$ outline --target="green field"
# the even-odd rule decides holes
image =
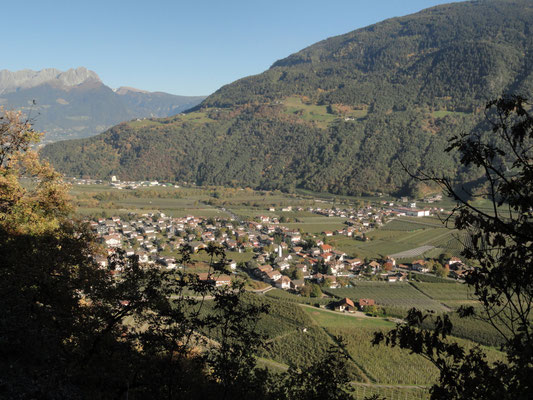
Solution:
[[[129,212],[137,213],[162,212],[173,217],[179,217],[190,215],[201,217],[212,217],[231,218],[230,212],[244,218],[252,218],[262,215],[266,215],[279,218],[284,216],[293,220],[302,218],[312,217],[317,215],[304,211],[281,212],[282,208],[287,206],[300,207],[307,207],[312,205],[316,202],[311,199],[303,199],[297,195],[285,194],[278,191],[256,191],[249,189],[218,187],[183,187],[177,188],[170,186],[139,187],[133,190],[114,188],[107,184],[91,185],[81,185],[73,184],[70,193],[77,207],[76,212],[82,215],[103,215],[107,216],[125,214]],[[270,207],[275,207],[275,212],[268,211]]]
[[[303,310],[309,315],[314,322],[324,330],[330,338],[342,336],[343,346],[356,366],[362,371],[364,378],[377,385],[390,385],[388,393],[394,393],[394,398],[404,398],[407,390],[415,390],[414,386],[418,386],[417,398],[427,398],[429,386],[436,382],[438,375],[438,370],[432,363],[420,356],[410,354],[408,351],[397,348],[392,348],[382,345],[374,347],[371,343],[375,331],[387,331],[396,325],[387,319],[370,317],[362,318],[348,314],[336,313],[302,305]],[[503,360],[504,354],[491,348],[484,348],[490,362]],[[484,335],[484,339],[490,342],[492,333],[487,326],[481,326],[472,331],[477,334]],[[459,343],[467,348],[473,347],[475,343],[456,337],[450,337],[449,340]],[[358,393],[362,393],[362,385],[359,386]],[[462,327],[455,332],[462,334]],[[379,386],[371,386],[375,389]]]

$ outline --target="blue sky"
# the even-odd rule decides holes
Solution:
[[[83,66],[95,71],[106,84],[112,87],[129,86],[152,91],[158,90],[180,95],[208,95],[223,85],[242,77],[259,73],[269,68],[272,63],[318,41],[390,18],[409,14],[431,6],[451,2],[434,0],[320,0],[236,0],[170,1],[156,0],[102,1],[8,0],[1,7],[3,16],[0,31],[3,40],[1,69],[9,70],[55,68],[62,70],[74,67]]]

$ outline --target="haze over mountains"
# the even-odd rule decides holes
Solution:
[[[298,188],[347,194],[384,192],[401,193],[429,190],[423,186],[415,185],[399,164],[398,159],[413,168],[457,176],[464,181],[475,181],[477,172],[460,170],[456,159],[444,152],[449,137],[478,127],[483,130],[483,108],[487,101],[504,93],[518,93],[530,98],[533,93],[533,3],[528,0],[487,0],[448,4],[428,9],[412,15],[392,19],[320,42],[275,63],[264,73],[239,80],[218,90],[185,115],[150,121],[137,121],[121,124],[94,138],[59,143],[48,146],[41,152],[60,170],[70,176],[106,177],[116,175],[123,179],[157,179],[182,180],[203,184],[241,185],[257,188],[290,190]]]
[[[0,70],[0,104],[7,108],[21,109],[34,120],[35,128],[46,132],[43,143],[72,138],[81,138],[95,135],[120,122],[136,118],[153,117],[164,117],[176,114],[195,106],[206,97],[200,96],[178,96],[160,92],[149,92],[133,88],[123,87],[114,90],[104,84],[96,73],[83,67],[63,71],[51,68],[38,71],[26,70],[13,72],[6,70]]]

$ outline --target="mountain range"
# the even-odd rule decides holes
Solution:
[[[388,193],[422,193],[433,189],[413,182],[402,166],[427,172],[456,176],[465,181],[475,181],[478,176],[474,170],[461,170],[458,158],[444,151],[451,136],[475,129],[485,129],[483,109],[487,101],[505,93],[516,93],[530,98],[533,92],[533,3],[529,0],[480,0],[436,6],[411,15],[391,19],[342,35],[324,40],[276,62],[264,73],[244,78],[221,88],[185,114],[166,118],[122,123],[93,138],[50,144],[41,153],[66,175],[105,178],[115,174],[122,179],[152,179],[185,181],[206,184],[249,186],[254,188],[292,190],[298,188],[343,194]]]
[[[7,108],[21,109],[33,122],[36,129],[45,132],[43,143],[66,139],[87,137],[95,135],[122,121],[140,118],[164,117],[174,115],[186,110],[200,103],[206,97],[198,96],[178,96],[160,92],[150,92],[127,87],[122,87],[114,90],[104,84],[96,73],[82,67],[63,72],[52,68],[39,71],[25,70],[12,72],[7,70],[0,70],[0,104]]]

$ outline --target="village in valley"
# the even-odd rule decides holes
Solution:
[[[96,263],[105,268],[108,262],[107,256],[120,249],[129,257],[137,257],[140,264],[148,268],[177,269],[196,272],[201,280],[208,281],[217,286],[229,285],[235,279],[245,280],[249,289],[263,293],[275,288],[300,296],[321,298],[326,296],[321,289],[333,289],[353,286],[362,281],[404,282],[422,274],[437,275],[444,279],[462,279],[468,268],[459,258],[450,256],[437,260],[421,258],[399,263],[393,254],[374,258],[356,257],[330,244],[334,238],[343,237],[362,242],[369,241],[369,233],[406,216],[422,218],[443,210],[435,207],[420,209],[416,207],[416,202],[403,198],[399,202],[383,201],[360,208],[326,205],[303,208],[290,206],[265,208],[265,214],[243,219],[233,215],[229,217],[203,217],[192,215],[172,217],[161,211],[122,214],[118,216],[85,220],[105,248],[102,254],[95,255]],[[341,218],[344,222],[342,228],[314,233],[286,226],[285,222],[291,218],[273,216],[277,210],[285,214],[304,212],[330,218]],[[211,274],[202,251],[209,246],[220,246],[227,254],[227,272],[222,274]],[[331,306],[341,311],[353,311],[358,307],[362,310],[375,305],[374,298],[342,299],[339,303],[332,298]],[[113,188],[118,189],[142,187],[143,183],[120,183],[114,179],[111,184]],[[190,262],[182,263],[180,254],[187,249],[192,255]],[[159,186],[159,182],[145,182],[145,186]],[[440,196],[433,196],[428,202],[440,201]]]

